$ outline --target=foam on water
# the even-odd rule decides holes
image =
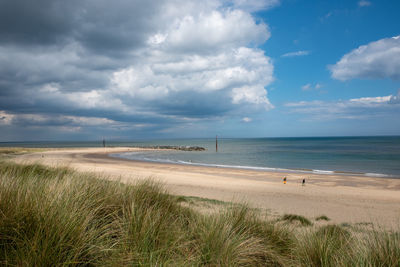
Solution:
[[[254,166],[238,165],[230,165],[207,163],[202,163],[189,161],[168,159],[169,158],[155,158],[143,157],[144,152],[128,152],[124,153],[120,153],[112,154],[109,156],[120,158],[142,161],[163,163],[178,164],[209,167],[226,168],[253,170],[263,171],[278,172],[301,173],[305,174],[309,173],[325,175],[354,175],[358,175],[372,177],[378,177],[382,178],[393,177],[390,175],[383,174],[377,173],[367,173],[339,172],[327,170],[309,169],[311,170],[297,169],[287,169],[283,168],[263,167]],[[153,154],[155,152],[148,152]]]

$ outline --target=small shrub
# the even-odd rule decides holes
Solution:
[[[177,202],[187,202],[188,201],[187,198],[186,198],[183,196],[177,196],[176,199]]]
[[[343,222],[345,223],[341,223],[340,225],[341,227],[350,228],[353,226],[349,223]]]
[[[325,220],[323,221],[330,221],[330,217],[329,219],[326,215],[322,215],[317,217],[314,219],[317,221]]]
[[[300,215],[288,214],[286,214],[282,216],[282,220],[292,223],[296,221],[300,223],[303,226],[308,226],[312,225],[311,221],[308,219]]]

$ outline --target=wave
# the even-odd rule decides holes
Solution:
[[[188,161],[156,158],[152,158],[146,157],[139,153],[135,152],[131,152],[127,153],[109,154],[113,157],[123,158],[130,160],[136,160],[141,161],[162,163],[173,164],[177,164],[208,167],[240,169],[262,171],[278,172],[287,173],[299,173],[310,174],[333,175],[341,175],[348,176],[352,175],[372,177],[387,178],[393,177],[395,176],[385,174],[377,173],[370,173],[350,172],[334,171],[330,170],[308,169],[290,169],[270,167],[249,166],[243,165],[214,164],[212,163],[203,163]]]
[[[316,170],[312,170],[312,173],[321,174],[335,174],[335,171],[324,170],[320,170],[314,169]]]
[[[392,176],[384,174],[376,173],[366,173],[363,175],[370,177],[381,177],[385,178],[388,177],[392,177]]]

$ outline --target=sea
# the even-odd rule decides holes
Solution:
[[[106,146],[128,146],[137,147],[160,146],[199,146],[207,149],[204,151],[179,151],[175,150],[115,153],[110,156],[133,160],[191,165],[260,170],[265,171],[276,171],[327,174],[354,175],[388,178],[400,178],[400,136],[387,136],[383,137],[309,137],[287,138],[218,138],[218,151],[216,151],[216,138],[202,139],[181,139],[134,141],[106,141]],[[34,142],[0,143],[0,146],[51,147],[97,147],[102,146],[102,140],[94,142]]]

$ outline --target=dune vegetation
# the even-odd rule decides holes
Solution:
[[[65,168],[52,168],[39,165],[20,165],[4,161],[0,165],[0,265],[13,266],[57,266],[61,265],[116,266],[126,265],[143,266],[400,266],[400,233],[379,229],[365,229],[328,224],[322,225],[312,224],[310,220],[299,216],[287,215],[280,219],[269,219],[256,210],[244,205],[224,203],[210,200],[211,204],[219,204],[218,212],[202,212],[192,207],[191,202],[206,203],[205,199],[170,195],[159,183],[149,180],[130,185],[108,180],[96,175],[78,172]]]

